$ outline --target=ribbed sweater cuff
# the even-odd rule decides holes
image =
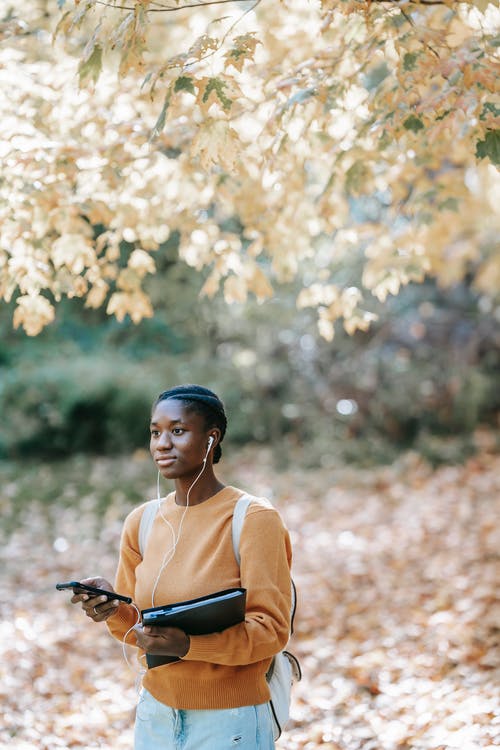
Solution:
[[[210,642],[210,638],[205,636],[190,636],[190,646],[188,652],[183,658],[183,660],[190,661],[214,662],[213,658],[220,650],[220,645]]]
[[[135,625],[137,618],[137,614],[134,608],[126,604],[120,604],[116,612],[106,620],[106,625],[113,636],[119,640],[122,640],[125,633]],[[136,646],[136,640],[135,633],[133,632],[127,636],[126,642]]]

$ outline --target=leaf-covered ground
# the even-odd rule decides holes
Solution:
[[[500,458],[487,452],[460,467],[444,467],[434,471],[412,454],[391,467],[362,472],[351,470],[288,471],[277,475],[265,452],[250,452],[224,466],[221,477],[254,492],[272,497],[292,532],[295,556],[294,575],[300,592],[293,649],[301,659],[304,677],[294,690],[293,721],[278,746],[283,750],[471,750],[497,747],[500,741],[500,678],[499,641],[500,605],[494,594],[498,585],[500,540],[497,519],[500,491]],[[137,677],[125,662],[120,645],[108,636],[105,626],[94,626],[66,602],[69,597],[54,590],[55,581],[100,573],[112,577],[122,519],[132,504],[153,493],[152,469],[145,455],[125,460],[73,460],[59,467],[0,464],[1,506],[4,538],[1,574],[1,688],[0,746],[17,750],[71,748],[131,748]]]

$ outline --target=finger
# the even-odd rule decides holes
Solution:
[[[153,637],[170,637],[175,635],[178,629],[167,626],[144,626],[144,632]]]
[[[80,594],[74,594],[71,599],[71,603],[86,602],[89,598],[88,594],[82,593]]]
[[[101,621],[106,619],[117,610],[119,604],[118,600],[114,600],[108,601],[106,598],[103,603],[101,596],[98,599],[90,600],[84,608],[87,615],[96,621]],[[92,605],[93,600],[97,602],[96,604]]]
[[[82,601],[82,607],[85,611],[88,616],[92,616],[92,614],[98,614],[98,610],[96,608],[108,601],[106,596],[102,596],[89,598],[89,597],[84,601]]]
[[[92,613],[96,615],[101,615],[106,614],[108,615],[116,611],[117,607],[119,606],[119,602],[115,600],[111,602],[106,602],[102,604],[91,607],[85,608]]]
[[[168,636],[168,633],[166,633],[164,628],[157,628],[149,626],[144,626],[143,631],[148,637],[157,639]]]
[[[136,645],[140,648],[146,651],[147,651],[146,644],[147,638],[141,633],[137,632],[135,633],[136,637]]]
[[[104,604],[108,602],[107,597],[103,596],[94,597],[90,598],[90,596],[82,605],[86,612],[95,612],[97,607]]]
[[[167,630],[169,630],[169,628],[154,626],[150,626],[146,625],[145,627],[144,625],[144,632],[149,634],[147,635],[149,635],[157,637],[162,636],[167,634]]]
[[[143,636],[141,637],[137,637],[137,646],[146,652],[153,653],[158,646],[158,641],[159,640]]]
[[[147,646],[151,647],[158,644],[159,639],[155,636],[151,636],[145,633],[141,630],[136,630],[135,633],[138,645],[143,649],[148,650]]]
[[[96,611],[101,614],[108,616],[115,613],[120,603],[116,600],[111,601],[99,606]]]

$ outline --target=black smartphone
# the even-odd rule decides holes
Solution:
[[[69,581],[71,582],[57,583],[55,588],[59,590],[73,589],[75,593],[79,593],[82,591],[91,594],[95,596],[106,595],[109,600],[118,600],[127,603],[132,603],[132,598],[118,594],[75,581]]]

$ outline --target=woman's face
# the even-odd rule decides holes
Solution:
[[[171,479],[194,476],[198,474],[202,467],[207,450],[208,439],[211,434],[215,435],[216,429],[206,430],[205,421],[202,415],[187,410],[181,400],[167,399],[159,402],[153,410],[150,426],[150,450],[154,461],[162,475],[166,478]]]

